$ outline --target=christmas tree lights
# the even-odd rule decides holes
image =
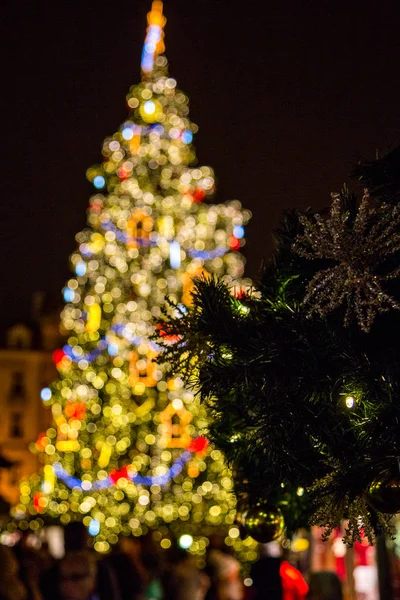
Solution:
[[[209,445],[203,434],[208,424],[206,410],[178,377],[169,375],[165,367],[155,362],[161,349],[152,339],[155,319],[159,318],[167,295],[183,314],[192,301],[193,277],[212,273],[234,281],[243,277],[244,260],[238,250],[244,245],[244,228],[251,215],[236,201],[220,204],[207,203],[216,189],[212,168],[197,165],[192,139],[198,128],[189,119],[188,100],[169,75],[164,54],[162,2],[155,1],[148,17],[148,29],[142,57],[142,81],[130,89],[127,99],[130,114],[116,133],[104,141],[102,163],[89,169],[86,175],[95,188],[88,212],[88,227],[76,236],[78,247],[70,259],[74,274],[63,289],[65,304],[62,314],[62,327],[69,335],[66,345],[53,353],[60,378],[41,392],[42,401],[52,409],[54,423],[32,446],[44,464],[44,470],[21,484],[21,497],[10,526],[35,530],[50,518],[64,524],[79,518],[87,525],[97,551],[106,553],[121,534],[138,536],[153,528],[162,548],[170,547],[172,536],[191,536],[190,552],[203,554],[207,545],[207,536],[215,527],[227,531],[226,542],[250,560],[255,558],[254,543],[250,538],[243,546],[234,522],[235,510],[232,477],[219,450]],[[168,341],[168,332],[158,332]]]

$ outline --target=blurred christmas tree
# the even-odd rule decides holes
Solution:
[[[331,205],[319,214],[293,212],[286,214],[277,235],[277,249],[261,276],[255,294],[234,299],[226,285],[212,278],[199,278],[194,289],[194,307],[181,319],[166,317],[165,326],[177,341],[165,349],[165,359],[176,369],[193,379],[193,372],[189,367],[195,360],[198,368],[196,382],[213,411],[211,434],[236,470],[235,486],[240,498],[241,526],[249,533],[269,515],[282,513],[292,531],[306,522],[325,527],[327,534],[343,520],[347,523],[346,541],[351,543],[366,534],[371,542],[377,533],[388,532],[391,515],[400,511],[400,367],[399,343],[400,331],[400,204],[400,151],[396,149],[375,161],[361,163],[353,172],[368,187],[360,199],[345,187],[341,193],[332,195]]]
[[[162,2],[155,1],[148,16],[148,28],[142,56],[142,82],[132,88],[126,100],[131,113],[118,132],[103,142],[103,163],[88,170],[87,177],[98,191],[90,200],[87,229],[77,235],[79,246],[71,259],[75,275],[62,290],[66,304],[62,314],[62,327],[70,334],[67,345],[53,354],[61,377],[41,395],[54,414],[54,426],[39,437],[35,447],[44,460],[44,471],[21,485],[21,501],[14,511],[19,527],[35,529],[48,517],[64,523],[81,518],[95,538],[94,548],[105,553],[121,533],[138,535],[155,528],[162,548],[169,548],[171,535],[187,534],[185,542],[193,553],[204,553],[209,532],[219,528],[226,531],[227,543],[239,549],[238,529],[234,527],[235,506],[231,475],[219,450],[211,447],[201,433],[207,426],[207,412],[178,377],[171,377],[154,361],[160,349],[150,338],[154,330],[153,319],[158,317],[166,295],[172,298],[182,315],[191,301],[192,277],[207,273],[227,276],[230,281],[243,276],[244,260],[238,251],[243,244],[244,227],[251,215],[236,200],[225,204],[207,204],[215,189],[214,175],[210,167],[197,167],[192,138],[197,128],[189,119],[188,100],[168,74],[163,42],[165,19],[162,13]],[[254,558],[254,543],[248,542],[244,558]],[[173,342],[167,331],[158,331],[165,342]]]

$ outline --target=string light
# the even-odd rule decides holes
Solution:
[[[113,473],[104,479],[98,479],[89,485],[85,485],[85,481],[71,475],[58,463],[54,463],[53,467],[55,475],[62,480],[70,489],[79,488],[84,491],[105,489],[114,485],[119,479],[123,477],[130,480],[135,484],[147,486],[158,485],[165,485],[173,478],[180,474],[184,466],[192,457],[192,453],[185,450],[167,471],[163,475],[147,476],[145,477],[129,472],[129,468],[132,468],[132,465],[123,468],[123,472],[117,477],[118,472]]]

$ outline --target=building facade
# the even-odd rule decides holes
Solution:
[[[16,323],[6,330],[0,354],[0,458],[0,495],[4,500],[12,505],[19,499],[19,481],[37,470],[39,466],[36,455],[31,450],[40,433],[47,430],[51,423],[51,413],[44,405],[41,399],[41,390],[46,387],[56,378],[57,374],[52,358],[52,352],[61,342],[56,318],[50,317],[34,324]]]

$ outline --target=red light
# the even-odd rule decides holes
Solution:
[[[86,404],[82,402],[70,402],[72,403],[67,403],[65,409],[65,413],[67,417],[72,418],[79,420],[82,420],[86,412]]]
[[[45,432],[41,432],[38,437],[36,443],[37,448],[43,451],[47,445],[46,434]]]
[[[34,496],[33,497],[33,503],[35,508],[38,512],[42,512],[43,510],[43,508],[40,502],[40,501],[43,497],[43,493],[41,492],[35,492]]]
[[[120,168],[119,170],[118,168],[117,174],[119,178],[124,180],[125,179],[129,178],[129,172],[122,168]]]
[[[196,188],[196,189],[193,194],[193,201],[196,203],[201,203],[205,196],[205,191],[201,188]]]
[[[120,469],[115,471],[112,471],[109,476],[111,480],[112,480],[114,484],[117,483],[119,479],[123,478],[127,479],[129,478],[128,471],[128,466],[125,466]]]
[[[240,241],[235,236],[231,235],[228,242],[230,248],[235,251],[239,250],[240,246]]]
[[[239,291],[234,293],[234,297],[239,300],[245,300],[249,299],[249,295],[244,291],[243,290],[239,290]]]
[[[103,204],[101,200],[95,199],[90,204],[90,211],[98,214],[102,211],[103,207]]]
[[[157,329],[160,336],[166,342],[176,343],[180,338],[180,336],[178,335],[171,334],[168,330],[168,325],[164,324],[164,325],[159,324],[158,326],[157,324]]]
[[[53,362],[57,365],[61,362],[66,355],[64,351],[64,350],[59,348],[54,351],[52,356],[53,358]]]
[[[208,440],[204,437],[202,437],[202,436],[192,440],[188,447],[186,448],[189,452],[200,453],[204,452],[207,448],[208,448],[209,444]]]

